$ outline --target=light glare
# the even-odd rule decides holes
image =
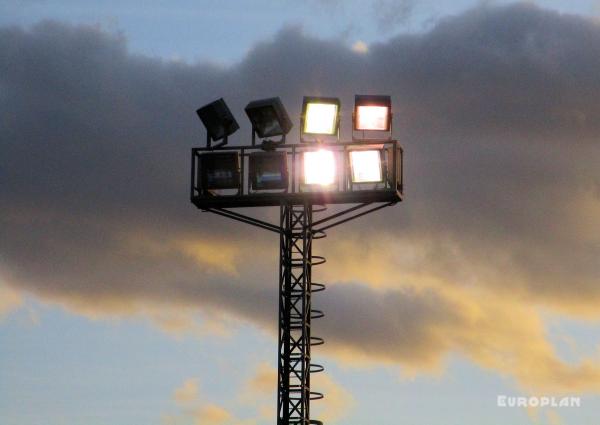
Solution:
[[[357,106],[357,121],[356,130],[388,130],[389,125],[388,121],[389,113],[389,108],[386,106]]]
[[[351,151],[350,155],[352,174],[352,179],[353,183],[373,183],[382,181],[382,171],[381,166],[380,151],[376,150],[366,150],[362,151]]]
[[[303,156],[304,164],[304,183],[308,185],[320,185],[325,186],[334,184],[335,178],[335,159],[333,151],[321,150],[315,151],[305,152]]]
[[[337,111],[338,107],[336,104],[324,103],[308,103],[306,110],[304,130],[305,133],[316,134],[326,134],[330,135],[335,134],[336,130]]]

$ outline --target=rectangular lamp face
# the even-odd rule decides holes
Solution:
[[[259,137],[271,137],[284,134],[275,110],[272,106],[263,106],[265,107],[256,108],[248,112],[252,122],[257,131]]]
[[[245,109],[247,115],[252,123],[253,127],[260,138],[273,137],[287,134],[291,129],[293,125],[280,99],[278,98],[270,98],[250,102]]]
[[[304,184],[309,185],[331,186],[336,182],[336,165],[335,156],[332,151],[322,150],[317,151],[308,151],[303,153],[303,170]]]
[[[211,153],[200,156],[200,172],[202,188],[206,190],[231,189],[239,189],[240,185],[240,166],[238,153]]]
[[[366,130],[387,131],[390,127],[390,108],[386,106],[366,105],[356,107],[356,115],[355,130]]]
[[[250,155],[249,161],[250,171],[250,177],[253,190],[287,189],[289,184],[287,161],[287,154],[284,152],[258,152]]]
[[[306,107],[303,132],[309,134],[314,134],[333,135],[337,133],[338,109],[338,104],[330,103],[308,102]]]
[[[349,152],[350,158],[351,173],[352,183],[377,183],[383,181],[381,158],[381,151],[377,150],[357,150]]]

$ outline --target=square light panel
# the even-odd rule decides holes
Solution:
[[[291,129],[293,125],[280,99],[278,97],[254,101],[248,104],[245,109],[254,129],[260,138],[286,135]]]
[[[327,186],[335,184],[336,172],[336,165],[335,156],[332,151],[324,150],[319,150],[317,151],[308,151],[303,153],[303,167],[304,183],[307,185],[316,185]]]
[[[279,152],[256,152],[249,155],[249,170],[252,187],[255,190],[287,189],[289,182],[287,162],[287,156],[286,152],[281,151]]]
[[[356,95],[355,98],[355,115],[354,130],[363,131],[361,130],[374,131],[389,131],[391,126],[391,98],[387,96]]]
[[[339,118],[340,104],[339,99],[334,98],[305,97],[303,104],[303,133],[308,134],[333,135],[337,134],[339,123]]]
[[[229,153],[207,153],[200,156],[200,171],[201,183],[204,190],[231,189],[238,189],[240,185],[240,164],[238,152],[231,152]]]
[[[377,150],[355,150],[349,152],[350,157],[351,173],[352,183],[376,183],[382,181],[381,151]]]

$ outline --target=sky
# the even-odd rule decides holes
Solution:
[[[204,133],[194,109],[223,96],[242,126],[230,143],[242,144],[250,133],[242,108],[251,100],[279,95],[296,125],[288,139],[296,140],[302,95],[338,96],[342,103],[342,137],[347,137],[354,93],[389,93],[393,98],[394,134],[405,148],[405,201],[336,229],[314,247],[329,260],[314,276],[329,286],[314,302],[327,313],[315,331],[328,342],[313,353],[327,368],[312,384],[327,397],[314,405],[316,418],[332,424],[549,424],[588,425],[600,415],[600,142],[600,4],[596,1],[481,2],[467,1],[336,1],[142,2],[10,1],[0,1],[0,248],[0,423],[8,425],[128,425],[140,423],[163,425],[258,425],[275,423],[277,268],[277,237],[197,210],[189,200],[189,149],[202,143]],[[497,396],[581,396],[581,407],[529,408],[497,407]],[[266,219],[276,219],[276,209],[256,212]]]

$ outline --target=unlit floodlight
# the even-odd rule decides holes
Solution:
[[[228,136],[232,134],[239,129],[239,126],[222,97],[221,98],[198,109],[196,112],[206,129],[208,136],[208,144],[210,147],[210,140],[216,141],[219,140],[224,139],[223,145],[225,144]]]
[[[236,152],[224,152],[212,153],[206,153],[201,155],[199,164],[200,168],[199,176],[200,176],[202,189],[206,191],[224,189],[239,189],[240,185],[240,167],[239,154]]]
[[[291,129],[293,125],[279,97],[253,101],[246,106],[245,110],[252,124],[253,131],[261,138],[280,136],[285,136]]]
[[[289,179],[288,173],[287,158],[286,152],[280,151],[275,151],[271,152],[254,152],[249,155],[249,173],[252,189],[259,190],[288,189]]]

